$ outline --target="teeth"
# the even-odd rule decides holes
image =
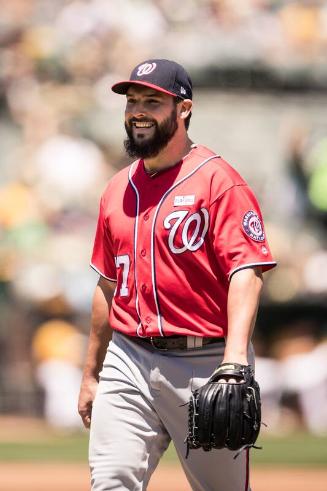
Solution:
[[[134,125],[139,128],[144,128],[153,126],[152,125],[152,123],[148,122],[134,122]]]

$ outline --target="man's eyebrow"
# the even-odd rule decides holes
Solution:
[[[152,92],[143,94],[148,97],[155,97],[162,98],[162,94],[161,96],[160,92],[154,91]]]

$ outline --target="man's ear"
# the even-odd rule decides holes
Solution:
[[[192,111],[193,104],[192,100],[188,99],[184,99],[180,104],[180,118],[185,120],[189,115]]]

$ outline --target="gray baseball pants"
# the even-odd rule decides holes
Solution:
[[[190,485],[194,491],[250,491],[249,484],[248,451],[242,452],[237,459],[233,459],[235,452],[227,450],[214,450],[206,453],[201,449],[191,450],[186,460],[186,446],[184,442],[187,431],[187,405],[191,392],[205,383],[222,359],[224,348],[223,344],[217,343],[194,349],[169,351],[161,351],[145,344],[141,344],[115,331],[112,340],[109,344],[93,408],[90,435],[89,458],[91,473],[92,491],[142,491],[146,490],[151,476],[172,439]],[[250,361],[254,359],[251,347]]]

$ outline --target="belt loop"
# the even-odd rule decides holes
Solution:
[[[199,348],[203,346],[203,338],[201,337],[195,337],[195,348]]]
[[[203,346],[203,338],[198,336],[187,336],[187,349],[190,349],[199,348]]]
[[[195,336],[187,336],[187,349],[191,349],[195,348],[196,339]]]

